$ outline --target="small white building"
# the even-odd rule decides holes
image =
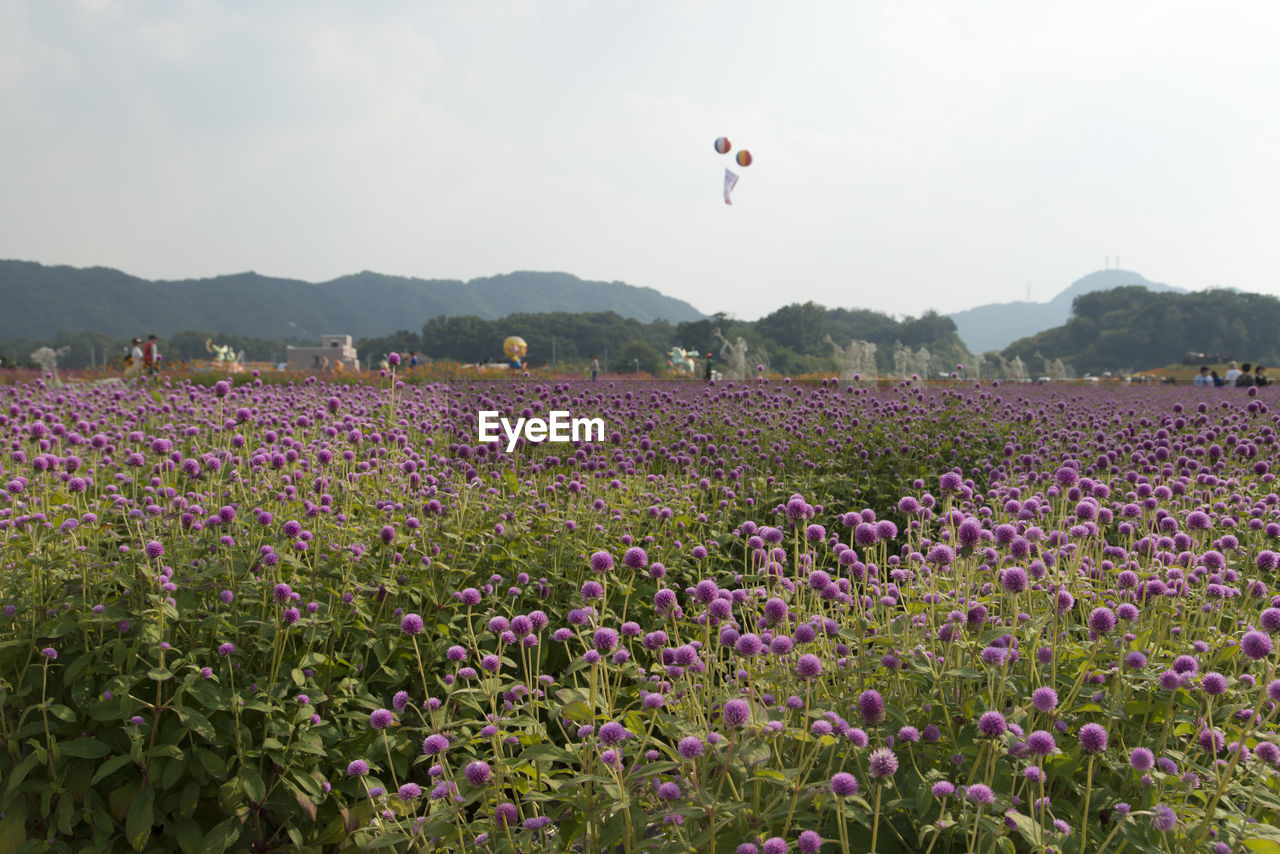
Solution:
[[[360,371],[359,362],[351,335],[322,335],[320,347],[287,347],[287,365],[290,370],[336,370],[340,364],[342,370]]]

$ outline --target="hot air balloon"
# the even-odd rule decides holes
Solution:
[[[720,137],[715,140],[714,146],[717,152],[721,154],[728,153],[731,149],[731,143],[727,137]]]
[[[752,164],[752,156],[749,151],[744,149],[739,151],[736,156],[736,161],[741,167],[746,167]]]

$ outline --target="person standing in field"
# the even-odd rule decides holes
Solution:
[[[1235,387],[1241,387],[1245,388],[1253,386],[1255,382],[1254,378],[1251,372],[1252,368],[1251,363],[1242,363],[1240,373],[1235,382]]]
[[[1202,366],[1199,373],[1193,378],[1193,386],[1199,387],[1212,385],[1212,380],[1210,376],[1210,369],[1206,366]]]
[[[600,368],[600,364],[595,354],[590,354],[590,369],[592,381],[597,381]]]
[[[137,377],[141,375],[143,359],[143,352],[141,339],[136,337],[132,339],[126,367],[125,376],[129,378]]]
[[[156,336],[153,334],[148,336],[146,343],[142,347],[142,362],[145,373],[153,376],[158,373],[159,354]]]
[[[1226,386],[1235,386],[1237,380],[1241,374],[1238,366],[1235,361],[1231,361],[1228,366],[1228,369],[1224,378]]]
[[[1269,380],[1265,375],[1265,366],[1259,365],[1254,368],[1254,384],[1258,387],[1264,387],[1269,385]]]

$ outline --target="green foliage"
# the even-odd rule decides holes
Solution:
[[[1275,364],[1280,356],[1274,333],[1280,323],[1280,300],[1273,296],[1218,289],[1193,293],[1153,292],[1140,285],[1082,294],[1074,300],[1072,317],[1066,324],[1015,342],[1004,351],[1005,358],[1020,356],[1034,373],[1043,359],[1062,359],[1080,373],[1148,369],[1182,362],[1188,352],[1217,354],[1227,359]]]
[[[624,345],[619,352],[615,362],[619,372],[630,373],[638,371],[656,375],[662,370],[665,364],[665,357],[649,344],[643,341],[634,340]]]
[[[832,373],[837,369],[826,335],[843,348],[854,338],[877,344],[877,364],[882,372],[892,371],[895,342],[916,349],[927,347],[946,369],[969,358],[951,320],[933,311],[901,320],[867,310],[830,309],[811,303],[788,305],[755,322],[734,320],[721,313],[707,319],[672,325],[662,319],[646,323],[611,312],[581,313],[514,314],[494,321],[474,316],[439,316],[424,323],[419,337],[407,331],[357,342],[363,360],[389,352],[415,350],[426,357],[464,362],[504,361],[500,344],[508,335],[519,335],[529,343],[529,365],[561,364],[582,365],[595,352],[607,371],[634,371],[633,359],[642,358],[642,369],[654,373],[665,367],[666,355],[673,346],[713,355],[719,363],[722,344],[715,331],[730,342],[743,337],[751,353],[763,353],[773,371],[787,374]],[[655,368],[645,368],[653,360],[636,352],[623,354],[618,342],[644,344],[661,357]]]

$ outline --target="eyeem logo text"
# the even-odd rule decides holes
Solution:
[[[603,418],[571,418],[569,411],[553,410],[548,413],[548,419],[519,417],[514,424],[497,411],[479,411],[478,416],[478,438],[481,443],[499,440],[500,436],[505,435],[507,442],[507,453],[513,451],[520,436],[533,443],[550,442],[604,441],[605,425]]]

